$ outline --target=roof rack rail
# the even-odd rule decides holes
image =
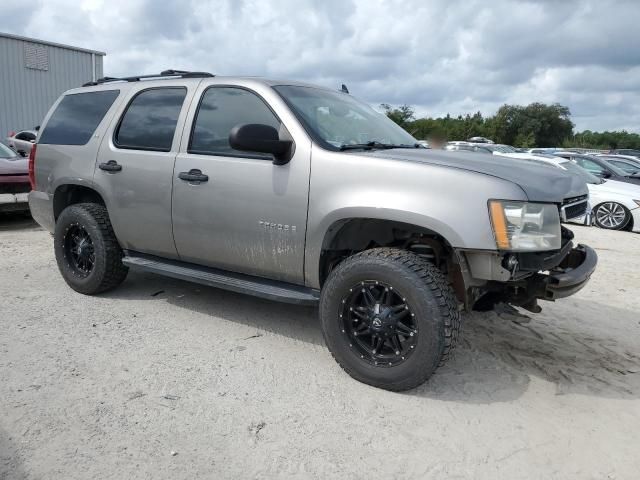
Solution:
[[[216,76],[207,72],[195,72],[180,70],[169,69],[163,71],[158,74],[143,75],[127,77],[104,77],[92,82],[88,82],[82,85],[83,87],[94,86],[112,82],[135,82],[144,79],[158,79],[167,77],[172,78],[178,77],[179,78],[207,78]]]

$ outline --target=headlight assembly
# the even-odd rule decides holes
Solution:
[[[555,204],[533,203],[519,201],[491,200],[489,204],[490,215],[497,246],[499,250],[524,251],[537,251],[556,250],[561,248],[561,235],[560,218],[558,208]]]

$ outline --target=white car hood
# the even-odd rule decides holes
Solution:
[[[599,193],[607,193],[623,195],[627,195],[635,200],[640,200],[640,185],[633,184],[611,180],[606,180],[605,183],[599,184],[588,184],[589,190]]]

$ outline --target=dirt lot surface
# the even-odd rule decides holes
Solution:
[[[638,479],[640,467],[640,235],[575,227],[578,239],[597,248],[601,263],[590,284],[576,296],[554,304],[543,303],[543,312],[529,319],[504,313],[466,315],[461,343],[453,359],[421,388],[402,395],[378,390],[353,381],[336,365],[324,347],[315,309],[288,306],[145,274],[132,274],[118,290],[94,298],[71,292],[57,272],[50,235],[26,220],[1,218],[0,229],[0,479],[35,479],[354,478],[477,478]]]

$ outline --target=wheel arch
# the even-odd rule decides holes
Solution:
[[[372,248],[385,247],[405,248],[429,258],[446,272],[459,300],[464,302],[466,294],[464,281],[453,240],[431,226],[424,225],[428,222],[410,222],[394,219],[394,216],[367,216],[347,216],[335,219],[324,229],[321,239],[314,252],[307,252],[308,256],[305,269],[309,282],[316,288],[321,288],[331,270],[349,255]]]
[[[53,209],[54,221],[56,221],[64,209],[71,205],[82,203],[94,203],[102,205],[106,207],[106,204],[101,194],[95,189],[86,185],[70,183],[65,183],[56,187],[53,196]]]

